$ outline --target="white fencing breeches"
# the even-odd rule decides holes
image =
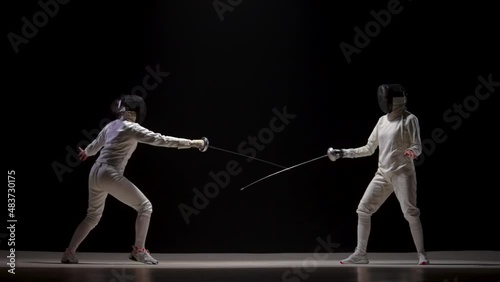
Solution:
[[[110,165],[95,163],[91,170],[89,178],[89,194],[87,214],[76,230],[68,248],[71,251],[75,252],[81,243],[87,236],[92,229],[98,224],[102,216],[107,196],[111,195],[120,201],[136,210],[138,214],[137,215],[135,227],[136,236],[135,241],[135,246],[141,249],[145,247],[145,242],[152,212],[152,205],[145,195],[131,182],[124,176],[122,171]]]
[[[358,240],[356,249],[357,253],[366,254],[371,225],[371,216],[374,214],[393,192],[398,200],[405,218],[408,221],[415,246],[418,252],[424,252],[423,232],[420,217],[420,211],[416,204],[417,200],[417,185],[415,172],[410,173],[394,174],[389,178],[379,168],[366,190],[357,208],[358,218]]]

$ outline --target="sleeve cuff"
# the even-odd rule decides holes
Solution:
[[[178,143],[178,147],[179,149],[183,149],[190,148],[191,146],[191,140],[187,139],[180,139]]]

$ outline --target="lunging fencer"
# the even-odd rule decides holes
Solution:
[[[417,252],[419,265],[429,264],[424,247],[423,231],[420,219],[420,211],[417,205],[417,182],[414,161],[422,152],[419,122],[416,116],[408,111],[406,107],[407,99],[407,94],[404,88],[398,84],[385,84],[378,87],[378,99],[380,108],[386,114],[380,117],[368,140],[366,145],[357,148],[343,149],[328,148],[328,156],[332,162],[342,158],[357,158],[370,156],[374,154],[377,148],[379,149],[378,162],[378,168],[357,207],[358,220],[357,233],[357,246],[354,252],[348,258],[341,260],[341,264],[368,264],[367,248],[371,225],[371,217],[393,192],[398,200],[405,218],[408,222]]]
[[[114,111],[117,115],[116,119],[105,126],[94,140],[83,151],[80,147],[79,158],[83,161],[89,157],[100,153],[92,168],[88,179],[89,183],[89,193],[87,215],[74,232],[73,236],[61,259],[61,263],[78,263],[78,259],[75,253],[82,242],[88,235],[90,231],[96,227],[102,216],[107,196],[110,195],[137,211],[135,226],[135,241],[129,259],[146,264],[158,264],[157,260],[153,258],[145,247],[145,243],[153,209],[150,201],[133,183],[124,176],[124,171],[131,156],[139,143],[162,147],[182,149],[195,148],[203,152],[209,147],[208,139],[204,138],[195,140],[167,136],[153,132],[140,125],[145,116],[146,107],[143,99],[136,95],[125,95],[114,103]]]

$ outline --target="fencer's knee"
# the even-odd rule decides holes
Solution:
[[[84,221],[87,225],[91,227],[91,229],[95,228],[98,224],[102,216],[102,213],[95,213],[91,212],[93,213],[88,213],[85,218]]]
[[[152,205],[150,201],[149,200],[145,200],[137,209],[137,212],[141,215],[151,215],[153,211]]]
[[[359,216],[363,217],[363,216],[367,217],[371,216],[374,212],[374,211],[368,208],[366,204],[362,203],[360,203],[357,208],[356,212],[358,215]]]
[[[410,208],[404,212],[404,216],[407,221],[408,221],[410,225],[418,222],[420,218],[420,210],[417,208]]]

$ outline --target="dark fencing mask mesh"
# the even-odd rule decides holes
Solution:
[[[393,106],[393,98],[398,97],[406,97],[406,92],[402,85],[398,84],[383,84],[378,87],[378,101],[380,108],[384,113],[388,113],[392,112]]]

